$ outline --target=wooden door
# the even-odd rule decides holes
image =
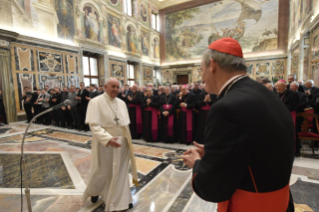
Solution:
[[[177,75],[177,84],[188,84],[188,75]]]

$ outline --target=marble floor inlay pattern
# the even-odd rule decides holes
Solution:
[[[68,140],[75,142],[86,143],[91,140],[91,137],[79,135],[69,134],[71,133],[57,132],[53,132],[53,133],[45,135],[47,137],[59,139],[63,139]]]
[[[191,211],[202,212],[216,212],[216,204],[203,201],[193,193],[191,185],[191,171],[184,164],[180,157],[189,146],[181,144],[169,144],[160,142],[148,143],[142,140],[133,140],[138,171],[139,187],[131,186],[131,192],[133,196],[135,207],[127,212],[187,212]],[[90,147],[92,136],[90,132],[79,132],[52,126],[32,125],[31,129],[26,138],[25,149],[26,154],[61,155],[67,172],[74,188],[53,187],[45,188],[31,188],[31,200],[33,211],[38,212],[104,212],[104,204],[101,199],[95,204],[80,201],[87,182],[92,158]],[[319,164],[317,159],[318,149],[314,156],[307,144],[303,144],[303,157],[295,158],[290,185],[295,204],[295,212],[319,212],[318,204],[319,200]],[[12,124],[0,128],[11,128],[0,133],[0,155],[5,154],[9,155],[18,154],[18,159],[14,163],[19,166],[19,154],[22,136],[27,124],[21,122]],[[0,156],[0,212],[7,212],[20,211],[20,191],[18,182],[14,180],[16,188],[1,188],[1,182],[8,181],[4,174],[3,157]],[[52,164],[45,170],[46,174],[52,170],[56,176],[61,174],[53,167],[61,162],[61,158],[51,158]],[[20,173],[15,169],[8,173],[19,180]],[[61,185],[66,181],[57,179],[53,185]],[[39,173],[42,168],[41,162],[36,168],[35,173]],[[24,197],[24,208],[23,212],[27,211],[26,202]],[[5,162],[10,164],[11,157],[7,157]]]
[[[28,179],[30,188],[54,188],[73,189],[75,188],[72,181],[66,168],[63,160],[60,154],[25,154],[27,174]],[[21,154],[0,154],[0,175],[1,177],[0,188],[21,188],[20,162]],[[23,185],[24,188],[24,182]]]
[[[151,147],[135,144],[133,144],[134,150],[134,152],[140,154],[147,155],[164,159],[168,157],[163,156],[165,155],[163,154],[171,151],[166,149],[161,148]]]

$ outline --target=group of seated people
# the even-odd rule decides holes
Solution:
[[[319,115],[319,88],[314,86],[314,80],[307,80],[304,84],[303,81],[295,82],[295,75],[288,75],[288,83],[284,80],[280,80],[274,85],[266,79],[261,82],[268,88],[268,89],[276,94],[283,102],[287,107],[290,112],[300,113],[305,112],[305,109],[313,108],[315,114]],[[301,132],[301,127],[303,118],[297,117],[296,120],[296,154],[299,155],[300,153],[300,141],[298,138],[298,132]],[[318,134],[315,119],[313,119],[313,127],[311,131]],[[318,147],[318,142],[315,142],[315,146]]]

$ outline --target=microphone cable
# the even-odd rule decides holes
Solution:
[[[23,187],[22,182],[23,182],[22,173],[22,156],[21,154],[20,165],[20,170],[21,184],[21,212],[23,212],[23,190],[22,185]]]

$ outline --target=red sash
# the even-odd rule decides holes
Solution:
[[[136,118],[137,132],[138,134],[142,134],[143,131],[142,126],[142,118],[141,105],[137,105],[129,104],[129,107],[135,107],[136,109]]]
[[[205,104],[207,105],[200,108],[202,110],[210,110],[210,108],[211,106],[207,104]]]
[[[294,124],[294,132],[296,129],[296,111],[290,111],[290,113],[292,117]],[[295,152],[296,150],[296,133],[295,135]]]
[[[187,109],[186,107],[182,107],[181,110],[184,112],[186,112],[186,122],[187,138],[187,142],[192,142],[192,136],[193,130],[192,126],[193,118],[193,110],[191,109]]]
[[[259,193],[250,167],[249,168],[250,172],[255,188],[256,192],[250,192],[239,189],[234,193],[230,200],[218,203],[218,212],[284,212],[287,210],[289,202],[289,183],[283,188],[275,191],[263,193]]]
[[[174,117],[174,116],[175,115],[171,114],[168,116],[168,136],[172,136],[173,134]],[[166,103],[164,106],[163,104],[163,108],[166,110],[168,110],[172,108],[172,105],[170,104],[167,105]]]
[[[152,107],[148,107],[144,110],[149,111],[153,112],[152,113],[152,132],[153,140],[155,141],[157,140],[158,128],[158,113],[157,115],[158,110]]]

